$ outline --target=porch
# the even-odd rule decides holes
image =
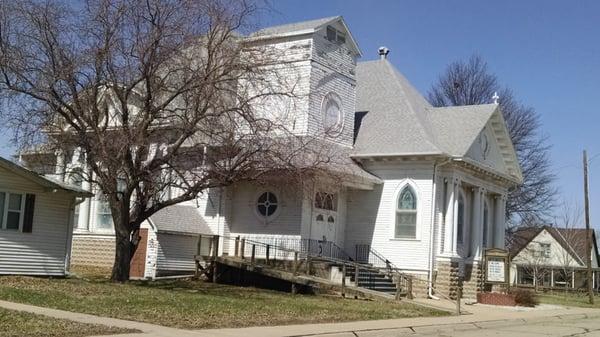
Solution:
[[[538,266],[534,267],[527,265],[513,265],[511,269],[511,279],[512,285],[517,287],[532,288],[537,290],[564,291],[576,291],[587,290],[587,269],[584,267],[571,267],[565,268],[558,266]],[[596,292],[600,291],[600,268],[592,268],[592,287]]]

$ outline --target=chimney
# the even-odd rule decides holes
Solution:
[[[387,47],[383,46],[378,49],[378,53],[380,57],[381,60],[387,59],[387,55],[388,55],[390,51]]]

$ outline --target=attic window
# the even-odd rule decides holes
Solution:
[[[327,36],[326,35],[327,40],[341,44],[345,43],[346,42],[346,38],[344,33],[343,33],[331,26],[327,26],[327,28],[326,32]]]

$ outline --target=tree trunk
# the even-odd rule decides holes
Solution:
[[[123,230],[117,230],[117,224],[115,224],[116,244],[115,259],[112,271],[111,280],[114,282],[125,282],[129,280],[130,266],[131,261],[135,247],[130,240],[130,235]]]

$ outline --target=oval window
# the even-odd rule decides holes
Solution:
[[[334,136],[338,134],[342,130],[343,124],[343,113],[341,100],[338,95],[332,93],[328,93],[325,97],[322,104],[323,124],[324,130],[327,135]]]
[[[276,211],[278,207],[278,202],[277,198],[275,194],[271,192],[263,192],[259,197],[257,201],[257,211],[261,216],[265,217],[269,217],[273,215]]]

